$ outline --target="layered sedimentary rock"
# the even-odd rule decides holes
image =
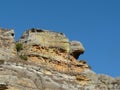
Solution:
[[[0,59],[3,60],[4,60],[18,56],[17,55],[17,54],[15,46],[14,34],[14,30],[10,29],[12,30],[2,29],[1,27],[0,32]]]
[[[33,29],[28,30],[25,32],[24,33],[20,40],[20,42],[25,44],[26,43],[30,45],[39,45],[43,47],[54,48],[62,49],[63,50],[67,52],[69,52],[69,41],[66,36],[62,33],[59,33],[46,30],[37,29],[31,28]]]
[[[105,75],[98,75],[92,71],[88,69],[86,69],[82,72],[78,74],[79,73],[72,73],[74,74],[68,73],[62,73],[47,67],[42,65],[39,65],[22,61],[16,60],[12,61],[9,61],[1,65],[0,66],[0,90],[120,90],[120,78],[113,78],[109,76]]]
[[[66,36],[62,33],[59,33],[46,30],[35,29],[31,29],[27,31],[26,31],[21,38],[18,43],[22,43],[23,45],[23,51],[22,49],[19,53],[22,55],[23,55],[27,56],[29,60],[35,63],[45,64],[50,67],[60,71],[67,72],[68,72],[69,69],[69,72],[80,72],[84,70],[84,68],[89,68],[88,67],[88,64],[84,65],[80,63],[76,60],[76,57],[78,58],[80,54],[84,52],[84,48],[83,47],[80,43],[76,42],[70,42]],[[82,68],[80,67],[84,67]],[[76,55],[77,53],[77,56]]]
[[[69,41],[67,37],[64,34],[50,31],[46,30],[36,29],[32,28],[34,29],[27,30],[20,39],[15,46],[14,34],[13,30],[0,29],[0,90],[120,90],[120,78],[113,78],[109,76],[105,75],[98,75],[89,68],[89,66],[85,60],[81,60],[79,61],[75,58],[78,58],[80,54],[84,53],[84,48],[82,44],[80,42],[76,41]]]
[[[81,42],[77,41],[69,41],[69,39],[62,33],[55,32],[46,30],[32,28],[32,29],[25,31],[23,35],[20,39],[19,42],[23,43],[24,44],[34,45],[38,45],[42,47],[53,48],[57,49],[57,50],[59,49],[64,51],[70,54],[77,59],[80,55],[81,54],[85,53],[84,52],[84,48]]]

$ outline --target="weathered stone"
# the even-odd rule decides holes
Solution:
[[[85,49],[84,48],[81,42],[77,41],[71,41],[70,44],[70,54],[73,55],[76,59],[81,55],[79,54],[83,54]]]
[[[4,90],[7,89],[8,85],[7,84],[8,79],[9,81],[9,76],[7,75],[2,75],[4,76],[0,75],[0,90]]]
[[[35,63],[42,64],[46,65],[47,62],[47,66],[52,67],[50,68],[55,68],[56,70],[64,72],[68,72],[68,67],[70,72],[82,72],[83,69],[88,68],[87,66],[88,66],[87,64],[85,65],[82,64],[82,67],[80,64],[73,56],[75,56],[71,54],[76,53],[77,49],[79,50],[77,51],[81,50],[81,46],[74,46],[72,43],[70,48],[70,44],[69,41],[65,35],[64,34],[50,31],[37,29],[33,29],[26,31],[21,38],[18,43],[22,43],[23,45],[23,51],[22,49],[19,53],[19,55],[23,55],[27,56],[29,61],[31,61]],[[71,49],[71,53],[70,51]],[[76,48],[77,47],[79,48]]]
[[[69,41],[65,35],[61,33],[54,32],[46,30],[36,29],[33,29],[26,31],[23,35],[19,41],[19,42],[24,43],[26,43],[30,45],[30,44],[33,45],[39,45],[45,47],[56,48],[66,50],[64,51],[69,52]]]
[[[79,55],[84,53],[84,48],[82,44],[80,43],[82,42],[76,41],[72,41],[70,42],[66,36],[62,33],[54,32],[46,30],[36,29],[32,28],[34,29],[31,29],[25,32],[19,41],[20,42],[27,45],[38,45],[42,47],[54,48],[65,51],[69,53],[74,57],[77,59],[79,56]]]
[[[76,58],[78,58],[80,54],[84,53],[84,48],[81,43],[77,41],[73,41],[71,42],[66,38],[64,34],[43,30],[37,29],[33,29],[26,31],[19,41],[22,45],[21,44],[17,53],[15,48],[15,44],[14,37],[13,39],[14,34],[13,30],[10,30],[0,29],[0,90],[120,90],[120,78],[113,78],[109,76],[103,75],[97,75],[96,73],[89,69],[89,67],[86,61],[84,60],[77,61]],[[25,58],[26,57],[29,59],[26,61],[21,59],[17,57],[17,54]],[[14,51],[16,53],[11,53]]]
[[[15,62],[13,62],[10,61],[5,64],[4,65],[4,71],[0,71],[0,89],[3,88],[5,88],[2,90],[55,90],[53,89],[58,90],[119,90],[120,88],[120,79],[118,78],[115,79],[111,77],[104,75],[98,75],[94,72],[88,69],[87,69],[80,73],[72,75],[68,73],[69,74],[58,72],[60,71],[56,71],[50,68],[44,67],[41,65],[32,64],[28,63],[24,64],[23,62],[24,66],[22,66],[22,61],[20,65],[20,62],[13,61]],[[17,64],[12,64],[14,63],[19,63]]]
[[[0,59],[2,60],[6,60],[12,57],[12,58],[17,56],[17,54],[15,46],[14,34],[14,30],[13,29],[9,30],[5,29],[0,29]]]

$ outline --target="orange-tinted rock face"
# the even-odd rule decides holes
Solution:
[[[88,66],[87,64],[83,65],[85,64],[80,63],[72,56],[67,52],[63,51],[59,49],[53,48],[42,47],[38,45],[33,45],[28,47],[31,49],[27,49],[27,52],[26,50],[24,51],[23,49],[22,53],[25,53],[28,57],[29,61],[32,61],[34,63],[44,65],[47,67],[49,67],[55,70],[67,73],[69,72],[74,73],[79,73],[83,71],[84,69],[89,68],[86,66]]]
[[[33,62],[38,64],[42,64],[52,68],[59,71],[66,72],[79,72],[79,74],[83,70],[87,68],[89,67],[85,67],[84,67],[85,65],[81,65],[80,64],[76,59],[80,54],[84,52],[84,50],[83,45],[76,41],[72,41],[70,44],[69,40],[65,37],[65,35],[60,33],[48,31],[33,29],[24,33],[23,36],[19,41],[19,42],[23,44],[23,51],[22,49],[20,53],[23,53],[21,54],[28,56],[28,59]],[[78,54],[76,58],[75,54]]]
[[[46,30],[36,29],[32,28],[34,29],[31,29],[27,31],[25,31],[25,32],[19,41],[20,42],[24,44],[33,45],[40,45],[42,47],[55,48],[60,50],[65,51],[69,53],[74,57],[77,59],[79,56],[79,55],[84,53],[84,48],[81,42],[77,41],[69,41],[69,39],[62,33],[55,32]]]

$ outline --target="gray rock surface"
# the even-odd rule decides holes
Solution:
[[[85,50],[81,42],[77,41],[71,41],[70,44],[70,51],[71,55],[73,55],[77,60],[79,58],[80,54],[83,54]]]
[[[94,72],[90,70],[86,69],[85,71],[78,75],[81,75],[81,80],[79,81],[75,79],[77,78],[73,75],[62,73],[50,69],[41,65],[27,64],[29,63],[19,62],[11,62],[9,61],[2,65],[1,65],[0,78],[0,89],[3,85],[4,88],[9,88],[7,89],[2,89],[5,90],[120,90],[120,79],[118,78],[116,79],[106,75],[98,75]],[[82,76],[88,77],[90,79],[86,82],[83,78],[82,80]]]
[[[16,56],[17,54],[15,46],[14,34],[14,30],[10,29],[12,30],[3,29],[0,29],[0,60],[4,60],[8,59],[12,57],[12,58]]]
[[[14,31],[12,30],[0,29],[0,90],[120,90],[120,77],[114,78],[111,77],[106,75],[100,75],[89,69],[87,63],[82,62],[84,61],[79,62],[75,59],[78,58],[80,54],[84,52],[84,48],[81,43],[77,41],[73,41],[71,42],[66,38],[64,34],[60,33],[45,31],[38,29],[31,29],[30,31],[26,31],[22,37],[21,37],[20,41],[23,45],[24,46],[20,52],[16,52],[14,36]],[[26,55],[28,58],[28,60],[21,59],[20,60],[19,55]]]

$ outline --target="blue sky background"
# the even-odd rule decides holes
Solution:
[[[33,27],[38,28],[46,29],[65,33],[67,37],[71,40],[77,40],[82,42],[85,48],[86,49],[84,54],[80,56],[79,60],[80,59],[85,59],[95,72],[99,74],[107,74],[114,77],[119,76],[120,76],[120,0],[0,0],[0,27],[7,28],[14,28],[15,30],[16,35],[15,39],[18,40],[18,39],[25,30]]]

